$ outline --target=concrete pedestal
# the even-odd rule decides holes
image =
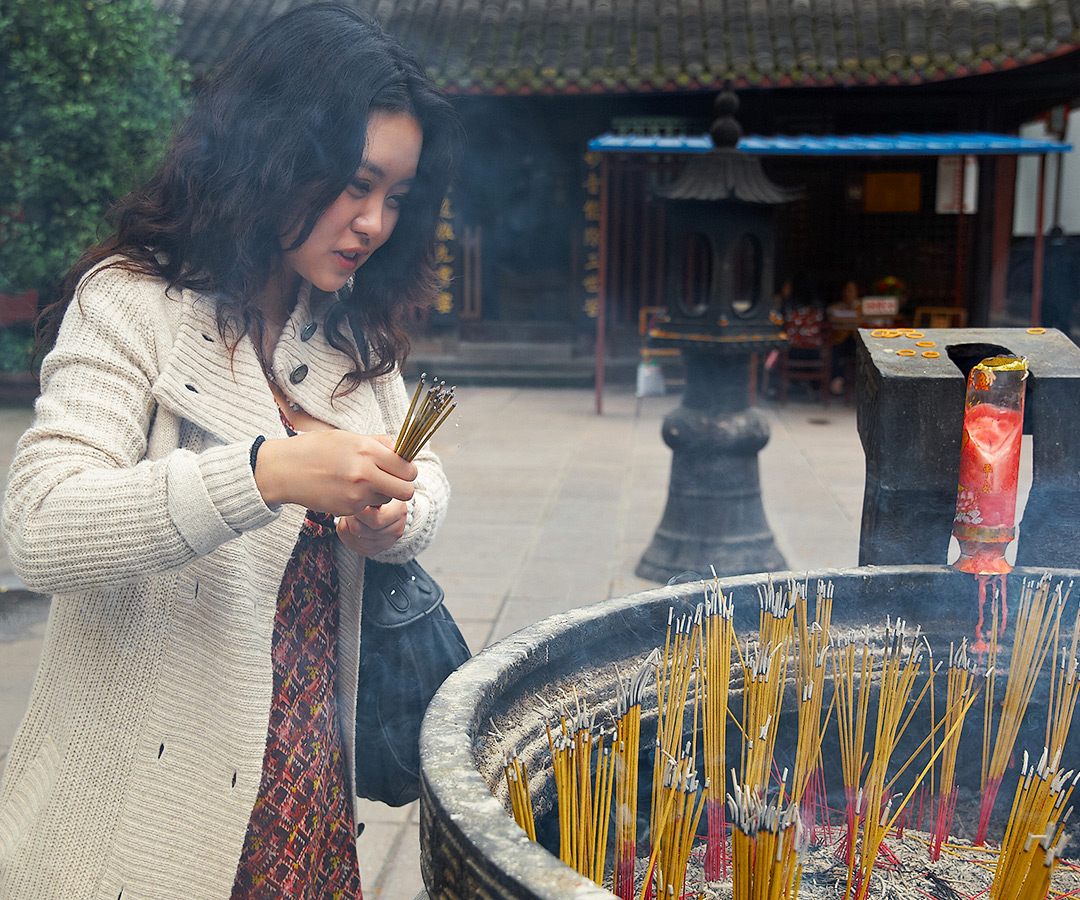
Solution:
[[[940,564],[946,560],[955,511],[967,370],[985,357],[1006,353],[1027,357],[1029,364],[1024,431],[1032,436],[1032,486],[1019,528],[1016,564],[1027,566],[1074,567],[1080,558],[1080,348],[1057,330],[1033,335],[1026,329],[925,329],[920,338],[875,336],[872,330],[859,330],[857,344],[858,390],[857,424],[867,461],[859,556],[859,565]],[[916,341],[934,343],[934,347],[918,347]]]
[[[673,454],[667,504],[660,524],[635,573],[640,577],[663,583],[690,570],[708,578],[713,568],[722,576],[777,571],[786,567],[767,522],[761,500],[758,455],[769,439],[769,424],[757,410],[748,408],[748,354],[683,348],[683,358],[688,376],[682,405],[665,418],[662,434]]]

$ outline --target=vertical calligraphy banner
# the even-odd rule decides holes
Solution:
[[[434,324],[449,325],[456,316],[455,292],[458,288],[455,277],[457,252],[456,237],[451,203],[449,195],[443,201],[436,229],[436,245],[435,249],[437,273],[441,286],[435,298],[433,309]]]
[[[601,154],[596,152],[587,152],[584,157],[586,171],[583,184],[584,190],[583,210],[585,225],[583,233],[584,259],[582,284],[583,292],[583,301],[582,310],[588,319],[596,319],[598,314],[600,291],[600,270]]]

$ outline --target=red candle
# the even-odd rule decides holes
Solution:
[[[973,368],[968,380],[962,440],[957,504],[953,532],[960,545],[961,555],[954,566],[959,570],[979,574],[999,574],[1012,571],[1004,556],[1005,547],[1015,537],[1015,514],[1023,418],[1024,389],[1027,372],[1026,360],[1013,357],[996,357],[983,361]]]
[[[1022,415],[1020,411],[982,403],[966,410],[962,444],[956,521],[991,528],[1012,528],[1015,523],[1015,512],[1022,429]]]

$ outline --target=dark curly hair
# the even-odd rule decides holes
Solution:
[[[259,28],[234,51],[195,99],[191,113],[179,129],[160,168],[147,183],[117,203],[110,215],[113,233],[84,254],[62,283],[59,299],[42,313],[38,340],[51,340],[82,276],[106,259],[119,253],[124,259],[111,264],[164,279],[168,285],[210,293],[217,298],[218,328],[227,340],[252,332],[258,347],[264,323],[256,301],[270,274],[283,261],[281,237],[301,222],[294,248],[307,239],[319,217],[342,192],[361,164],[369,115],[377,110],[409,113],[420,123],[423,139],[417,174],[391,238],[356,272],[351,289],[343,289],[328,314],[326,328],[331,343],[354,358],[355,368],[345,388],[390,370],[408,354],[405,314],[430,302],[439,286],[434,259],[435,233],[441,206],[462,153],[463,131],[454,108],[426,76],[417,60],[374,22],[342,5],[318,3],[295,9]],[[340,326],[347,317],[366,358],[357,359]],[[365,343],[375,351],[368,360]]]

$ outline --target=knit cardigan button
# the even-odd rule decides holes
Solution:
[[[304,380],[308,373],[308,368],[305,364],[301,364],[290,373],[290,381],[294,384],[298,384]]]

